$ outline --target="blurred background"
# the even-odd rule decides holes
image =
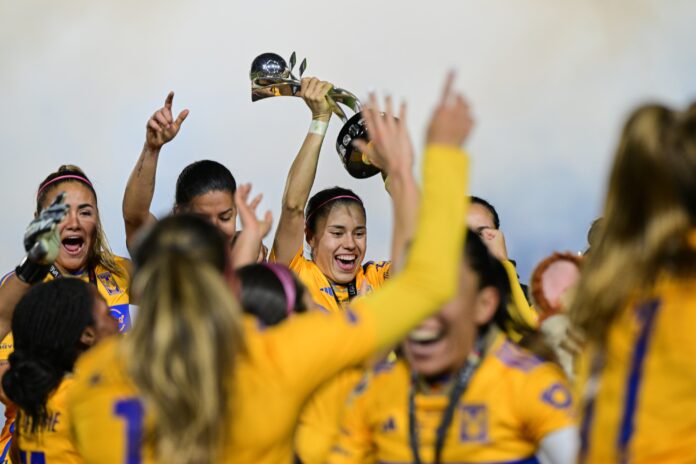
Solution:
[[[0,0],[0,189],[3,223],[0,229],[0,272],[11,271],[23,255],[22,232],[32,217],[38,182],[63,163],[80,165],[96,185],[102,219],[112,246],[119,255],[126,255],[121,206],[123,188],[143,145],[146,119],[161,106],[168,91],[175,90],[174,111],[190,108],[190,115],[177,138],[163,149],[152,212],[162,216],[172,208],[176,176],[186,164],[206,157],[226,164],[240,183],[249,182],[266,197],[262,206],[278,214],[285,176],[310,124],[311,114],[299,98],[280,98],[251,103],[248,73],[252,58],[269,50],[288,58],[293,50],[308,61],[307,75],[321,77],[364,97],[370,89],[409,101],[409,122],[415,145],[421,149],[425,126],[448,68],[458,70],[458,87],[470,98],[478,124],[468,145],[472,158],[472,192],[491,201],[499,210],[511,257],[515,259],[524,282],[536,262],[554,250],[584,250],[589,223],[599,214],[610,160],[624,118],[638,104],[656,100],[682,107],[696,97],[696,2],[685,0],[516,0],[468,0],[319,2],[312,0],[251,2],[162,0],[78,1]],[[314,190],[336,185],[352,188],[365,199],[368,211],[368,259],[388,258],[391,221],[390,204],[379,178],[356,182],[343,171],[333,146],[341,123],[334,117],[324,147]]]

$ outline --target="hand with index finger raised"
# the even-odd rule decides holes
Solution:
[[[148,121],[146,128],[146,143],[152,150],[158,150],[166,143],[172,140],[178,133],[189,112],[188,108],[181,111],[176,119],[173,119],[172,110],[172,105],[175,92],[171,91],[166,98],[164,106],[156,111]]]

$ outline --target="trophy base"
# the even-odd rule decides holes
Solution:
[[[365,155],[359,150],[353,146],[353,141],[358,139],[369,140],[364,120],[361,113],[356,113],[346,122],[340,131],[337,139],[336,146],[337,151],[345,168],[352,177],[361,179],[371,177],[381,172],[378,168],[370,164]]]

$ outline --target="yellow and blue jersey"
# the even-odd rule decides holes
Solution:
[[[130,329],[132,322],[129,307],[130,261],[125,258],[115,256],[115,263],[121,271],[121,275],[117,275],[98,265],[94,270],[94,282],[100,294],[105,300],[110,309],[111,314],[119,323],[119,331],[124,332]],[[2,343],[2,350],[0,350],[0,355],[9,354],[12,350],[12,345],[11,338],[6,338]],[[90,273],[84,271],[73,276],[86,282],[90,282]],[[2,287],[7,279],[16,272],[11,271],[0,279],[0,287]],[[49,272],[44,281],[49,281],[54,278]],[[5,357],[0,357],[0,359],[8,359]]]
[[[14,426],[18,429],[13,433],[17,442],[20,459],[22,464],[51,464],[55,463],[72,464],[79,464],[83,462],[72,443],[69,419],[66,413],[66,398],[73,384],[72,377],[66,376],[55,391],[50,394],[46,404],[47,418],[46,422],[40,426],[36,432],[32,432],[31,421],[20,409]]]
[[[696,326],[696,278],[677,280],[665,277],[653,288],[652,296],[636,301],[631,301],[610,328],[605,349],[600,353],[592,346],[582,360],[580,387],[584,394],[581,431],[581,462],[596,463],[615,462],[638,463],[677,463],[696,462],[696,341],[692,335]]]
[[[299,279],[310,291],[313,301],[323,310],[327,312],[337,312],[344,308],[349,301],[350,297],[347,286],[335,283],[331,284],[327,278],[313,261],[305,258],[301,248],[291,262],[288,267],[297,275]],[[366,294],[381,287],[385,280],[389,278],[391,263],[387,261],[376,262],[370,261],[361,266],[356,274],[355,283],[356,290],[364,289]],[[273,263],[276,259],[272,250],[268,260]]]
[[[442,452],[442,463],[536,463],[535,455],[543,438],[551,433],[575,424],[574,402],[569,385],[560,367],[542,360],[500,335],[493,344],[457,405]],[[367,384],[361,386],[345,412],[339,437],[327,461],[332,464],[355,463],[406,463],[414,461],[409,439],[409,393],[411,386],[411,373],[407,363],[401,359],[396,364],[380,366]],[[436,433],[449,400],[448,394],[417,391],[414,400],[420,455],[424,462],[434,461]]]
[[[12,403],[5,404],[5,423],[0,434],[0,464],[11,464],[10,451],[15,426],[16,408]]]
[[[130,261],[120,257],[115,257],[116,264],[122,270],[121,275],[116,275],[100,266],[95,267],[94,280],[100,294],[105,300],[110,309],[111,314],[119,323],[119,331],[123,332],[129,330],[131,326],[131,318],[129,306]],[[3,432],[0,436],[0,449],[9,450],[12,435],[10,431],[15,419],[15,409],[10,405],[6,405],[6,418]],[[13,350],[13,336],[10,332],[0,343],[0,363],[6,363]],[[88,272],[83,272],[74,276],[86,282],[91,281]],[[0,288],[9,277],[14,275],[14,270],[0,279]],[[49,272],[44,281],[49,281],[54,278]]]

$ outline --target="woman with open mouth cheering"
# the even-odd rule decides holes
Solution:
[[[303,78],[300,94],[311,110],[313,121],[303,144],[289,171],[283,197],[281,214],[269,260],[286,265],[295,272],[310,291],[315,302],[327,311],[334,312],[343,309],[346,303],[360,292],[368,292],[380,287],[389,274],[391,262],[369,262],[363,265],[367,241],[366,212],[362,200],[351,190],[335,187],[320,191],[308,200],[315,178],[321,147],[331,114],[331,108],[326,96],[333,85],[314,78]],[[400,210],[416,206],[407,200],[412,197],[417,198],[417,189],[412,171],[413,150],[408,146],[401,165],[388,172],[390,189],[395,211],[394,233],[410,237],[408,225],[399,224]],[[305,237],[311,249],[311,260],[303,257],[303,241]],[[404,249],[396,235],[393,239],[392,249]]]

